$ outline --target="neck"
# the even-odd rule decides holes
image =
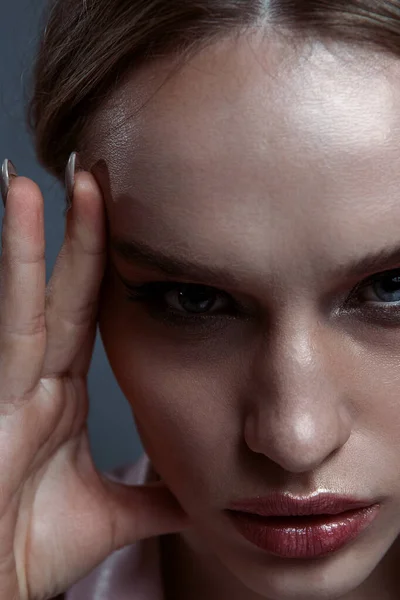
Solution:
[[[175,534],[160,536],[161,561],[165,594],[165,600],[220,600],[225,597],[231,600],[279,600],[259,595],[245,587],[220,561],[218,557],[202,546],[190,531],[183,534]],[[338,600],[398,600],[399,590],[398,560],[400,556],[400,538],[392,547],[369,577],[360,587]]]

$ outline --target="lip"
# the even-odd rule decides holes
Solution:
[[[378,514],[380,507],[379,503],[326,493],[299,498],[288,494],[272,494],[267,497],[242,500],[231,503],[225,512],[234,526],[245,539],[260,548],[277,556],[288,558],[309,559],[322,557],[337,551],[354,539],[371,524]]]
[[[318,493],[310,495],[306,497],[298,497],[288,494],[273,493],[266,497],[260,497],[235,501],[229,505],[229,509],[268,517],[271,516],[295,516],[325,514],[338,514],[346,511],[370,506],[375,503],[370,500],[361,500],[353,497],[341,496],[330,493]]]

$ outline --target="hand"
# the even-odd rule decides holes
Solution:
[[[143,538],[184,530],[188,525],[188,517],[163,482],[129,487],[107,479],[95,468],[90,453],[86,421],[88,412],[87,373],[91,360],[97,325],[98,298],[106,262],[106,236],[104,200],[95,178],[89,172],[78,172],[76,178],[72,207],[66,216],[66,234],[52,276],[46,289],[44,222],[44,202],[39,187],[32,181],[24,177],[12,178],[4,215],[0,271],[0,598],[10,600],[46,600],[66,590],[118,548]]]

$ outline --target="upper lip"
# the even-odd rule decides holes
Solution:
[[[305,497],[298,497],[288,494],[278,493],[274,493],[264,497],[260,497],[235,501],[228,506],[228,510],[250,513],[262,516],[299,516],[325,514],[339,514],[347,511],[370,506],[375,503],[370,500],[361,500],[353,497],[336,495],[331,493],[321,493],[315,494]]]

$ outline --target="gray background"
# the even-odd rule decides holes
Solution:
[[[0,162],[7,158],[13,161],[19,174],[33,179],[40,186],[45,198],[47,279],[49,279],[55,260],[62,243],[64,234],[64,222],[63,211],[65,207],[64,191],[61,185],[41,168],[36,161],[32,143],[26,128],[24,111],[28,97],[31,69],[39,34],[42,10],[46,0],[0,0]],[[98,467],[104,470],[136,460],[143,451],[136,430],[130,408],[118,386],[107,360],[98,334],[89,375],[89,392],[91,401],[89,419],[89,428],[94,459]],[[3,207],[0,201],[0,223],[3,216]]]

